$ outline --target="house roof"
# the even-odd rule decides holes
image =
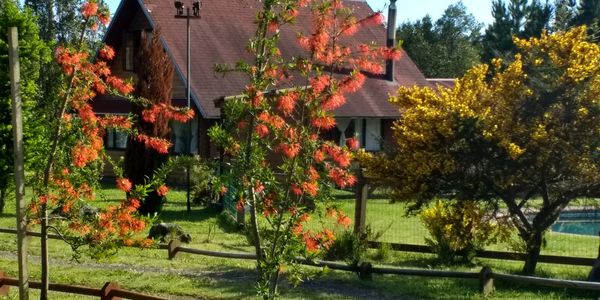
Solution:
[[[427,78],[426,80],[434,87],[432,88],[437,88],[438,85],[447,88],[453,88],[455,84],[456,80],[456,78]]]
[[[259,0],[203,0],[200,19],[190,19],[191,33],[191,87],[192,95],[202,115],[206,118],[220,118],[220,112],[213,102],[217,99],[240,94],[248,83],[246,75],[229,73],[225,76],[213,73],[215,64],[234,64],[241,59],[251,60],[245,49],[248,41],[253,36],[255,29],[255,16],[262,4]],[[337,117],[372,117],[395,118],[399,116],[398,108],[387,102],[388,95],[394,93],[399,85],[408,86],[416,85],[425,86],[429,84],[405,52],[401,59],[395,63],[395,82],[386,81],[381,75],[370,76],[361,90],[347,97],[348,103],[334,111]],[[174,61],[176,70],[185,82],[186,66],[186,19],[174,18],[175,10],[172,1],[160,0],[123,0],[109,29],[105,41],[112,45],[119,43],[118,33],[119,23],[128,22],[133,13],[129,10],[142,8],[152,27],[161,26],[164,45]],[[281,31],[280,50],[285,57],[305,53],[296,42],[296,31],[308,33],[311,27],[311,19],[307,17],[308,10],[300,11],[297,23]],[[386,32],[384,26],[364,28],[346,42],[354,44],[374,42],[385,46]],[[374,13],[365,0],[346,0],[346,5],[353,8],[358,19]],[[191,4],[192,0],[184,0],[185,4]]]

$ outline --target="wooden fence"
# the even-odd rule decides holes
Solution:
[[[468,279],[478,280],[480,293],[486,295],[494,289],[494,280],[520,284],[529,284],[550,287],[581,289],[591,291],[600,291],[600,283],[571,280],[555,279],[497,273],[487,267],[483,267],[480,272],[474,272],[400,268],[388,266],[375,266],[369,263],[363,263],[359,265],[349,265],[345,263],[319,260],[314,260],[298,257],[295,262],[303,265],[319,267],[326,267],[334,270],[356,272],[361,279],[371,279],[373,274],[381,274]],[[191,248],[182,246],[180,241],[172,240],[167,244],[158,245],[157,249],[166,250],[168,259],[174,259],[178,253],[184,253],[231,259],[239,259],[254,260],[257,256],[253,253],[240,253],[224,252]],[[594,259],[573,257],[547,256],[540,256],[540,261],[543,262],[589,266],[593,265]],[[521,259],[523,254],[494,251],[481,251],[480,257],[507,259]],[[163,299],[122,290],[117,288],[110,294],[114,297],[125,297],[131,299]],[[397,250],[419,252],[433,253],[429,247],[420,245],[392,244]],[[81,287],[73,287],[74,291],[88,291],[95,296],[102,296],[98,290]],[[0,293],[3,285],[15,285],[19,283],[13,279],[2,279],[0,283]],[[66,285],[51,285],[50,290],[69,292],[59,288]],[[14,229],[0,228],[0,233],[17,233]],[[34,288],[40,283],[32,282],[29,284]],[[28,232],[28,235],[39,236],[39,233]],[[381,246],[372,241],[371,247]],[[56,239],[61,239],[55,235],[48,237]],[[118,299],[116,298],[100,298],[104,299]]]
[[[166,300],[166,298],[156,297],[122,289],[120,287],[117,283],[112,282],[108,282],[100,289],[96,289],[87,287],[71,285],[51,283],[49,285],[49,290],[52,291],[89,296],[98,297],[102,300],[116,300],[122,298],[136,300]],[[18,279],[8,277],[6,273],[0,272],[0,296],[7,296],[9,291],[9,286],[18,286],[19,284]],[[35,289],[41,289],[41,282],[31,281],[29,283],[29,287]]]
[[[449,271],[439,270],[415,269],[409,269],[386,266],[374,266],[369,263],[363,263],[359,265],[349,265],[344,263],[318,260],[310,260],[300,257],[295,259],[296,263],[310,266],[325,267],[335,270],[354,272],[358,274],[361,279],[371,279],[373,274],[382,274],[415,276],[471,279],[479,281],[479,291],[485,295],[489,294],[494,288],[494,280],[520,284],[529,284],[541,286],[564,288],[579,289],[591,291],[600,291],[600,283],[572,280],[554,279],[498,273],[494,273],[489,267],[483,267],[480,272]],[[173,240],[165,247],[160,248],[167,249],[169,259],[173,259],[179,253],[185,253],[232,259],[256,259],[256,255],[252,253],[236,253],[204,250],[185,247],[181,246],[179,241]]]
[[[540,255],[537,262],[556,264],[582,266],[593,266],[596,260],[595,258],[578,257],[547,255]],[[421,245],[377,242],[375,241],[369,241],[369,247],[373,249],[380,249],[385,244],[390,245],[392,250],[407,252],[411,252],[432,254],[436,253],[429,246]],[[524,261],[527,255],[523,253],[486,250],[478,250],[475,254],[476,257],[485,258],[507,260]]]

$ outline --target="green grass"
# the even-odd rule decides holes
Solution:
[[[168,260],[166,250],[124,248],[113,258],[99,262],[84,258],[79,263],[70,261],[72,253],[69,247],[59,240],[51,240],[49,249],[51,260],[51,281],[101,288],[106,281],[116,281],[124,288],[171,298],[190,299],[249,299],[254,298],[255,262],[244,260],[223,259],[180,253],[174,260]],[[375,275],[373,281],[361,281],[352,273],[331,271],[325,272],[317,268],[305,267],[306,271],[312,273],[313,278],[304,282],[294,290],[284,282],[281,287],[282,299],[293,299],[480,299],[477,281],[388,275]],[[245,237],[215,209],[194,207],[189,215],[185,210],[185,192],[172,191],[160,219],[167,222],[176,222],[194,237],[190,247],[235,252],[252,250]],[[425,233],[417,218],[404,216],[405,207],[400,204],[390,204],[384,199],[368,201],[368,221],[374,229],[388,228],[381,240],[418,243]],[[495,271],[515,273],[520,270],[522,263],[494,260],[476,259],[475,265],[439,266],[432,255],[411,253],[391,252],[385,258],[377,263],[413,268],[436,268],[478,272],[483,265],[490,265]],[[541,299],[598,298],[598,294],[568,290],[522,286],[500,282],[490,299]],[[596,238],[550,233],[545,253],[595,257],[598,246]],[[0,271],[8,272],[12,277],[17,275],[15,235],[0,234]],[[537,274],[549,277],[575,279],[584,279],[590,268],[540,264]],[[39,241],[32,237],[29,246],[29,267],[32,280],[39,278]],[[0,227],[15,228],[14,202],[8,201],[5,212],[0,217]],[[122,192],[107,187],[97,201],[100,206],[115,202],[124,196]],[[340,205],[350,216],[354,214],[353,200],[339,200]],[[50,299],[91,299],[56,293],[52,293]],[[7,299],[14,299],[17,290],[13,288]],[[371,258],[375,257],[378,251],[374,250],[369,253]]]

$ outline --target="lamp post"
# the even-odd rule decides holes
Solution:
[[[190,18],[200,18],[200,9],[202,5],[201,0],[194,0],[192,5],[193,11],[193,15],[190,15],[190,8],[185,6],[181,0],[175,0],[174,5],[176,9],[176,13],[175,18],[185,18],[187,22],[186,21],[187,44],[186,48],[187,52],[186,59],[186,92],[187,108],[190,109],[191,103],[190,70],[191,45],[190,44]],[[190,191],[190,166],[186,166],[187,200],[187,213],[191,212]],[[191,136],[192,132],[191,125],[191,119],[188,123],[188,136],[186,139],[186,143],[185,150],[186,154],[191,154]],[[184,16],[183,11],[185,7],[186,13]]]

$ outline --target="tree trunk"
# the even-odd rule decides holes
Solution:
[[[527,275],[531,275],[534,274],[540,254],[542,245],[543,237],[543,232],[539,230],[534,229],[529,238],[527,242],[527,249],[525,263],[522,272]]]
[[[1,187],[3,188],[0,188],[0,213],[2,213],[4,208],[5,202],[5,197],[7,193],[7,189],[5,187]]]
[[[134,185],[143,184],[147,181],[148,177],[151,177],[155,170],[168,160],[168,156],[159,153],[152,149],[147,148],[144,144],[130,137],[125,154],[125,174]],[[153,215],[161,212],[165,198],[154,191],[152,191],[143,199],[138,199],[142,202],[137,211],[142,215]]]

